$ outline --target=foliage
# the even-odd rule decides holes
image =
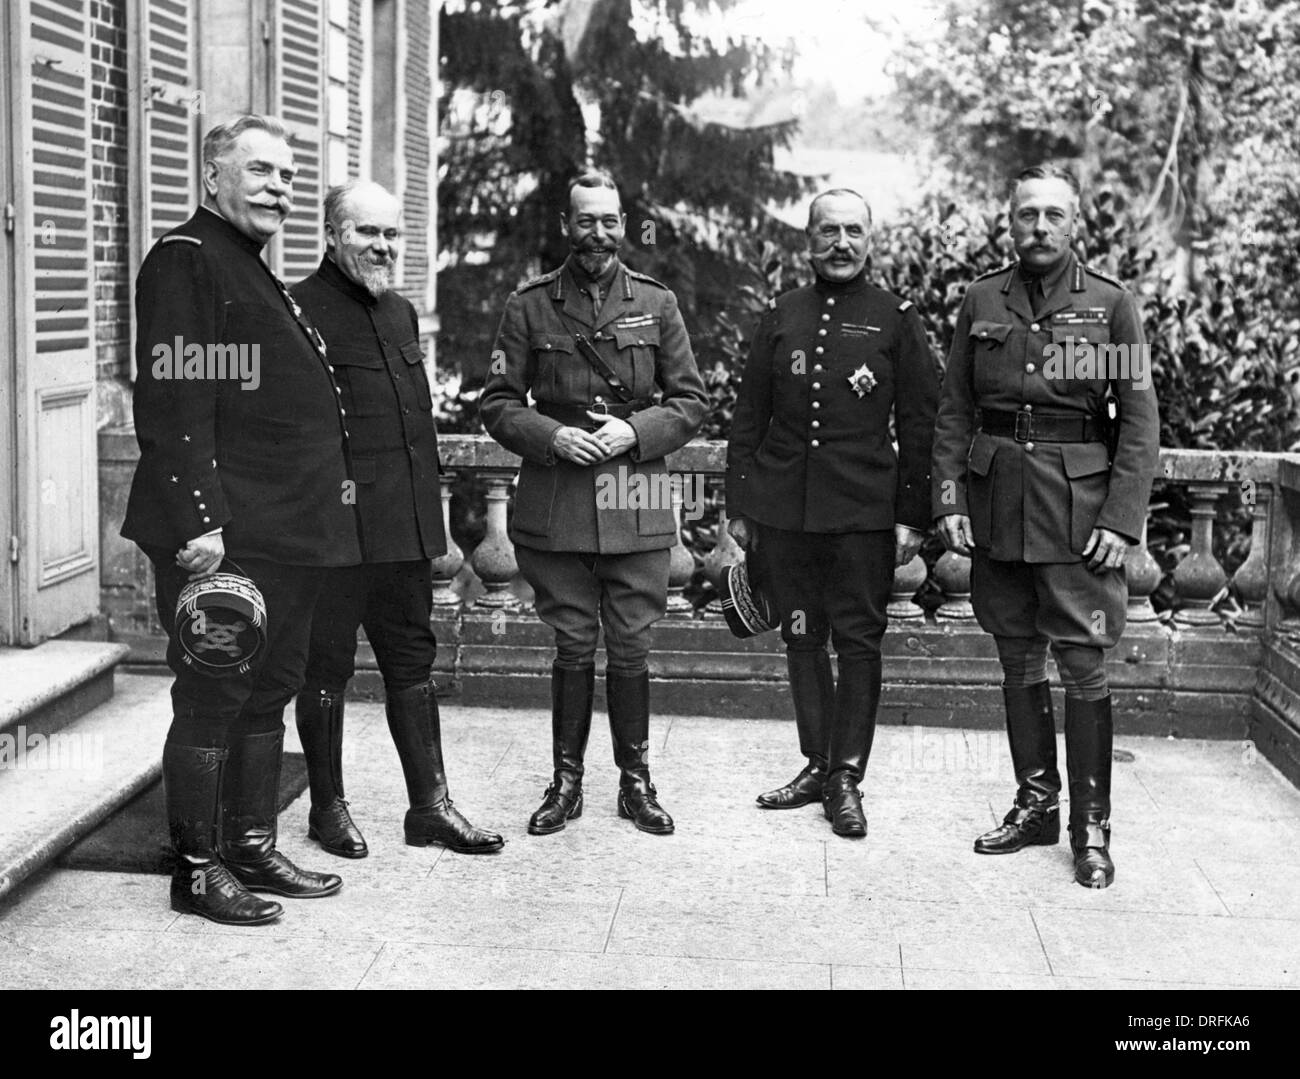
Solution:
[[[560,263],[568,251],[558,227],[570,178],[591,164],[608,169],[620,184],[628,223],[624,256],[630,265],[665,281],[676,292],[691,330],[726,305],[744,267],[747,242],[755,237],[778,241],[788,229],[766,213],[769,202],[781,203],[802,194],[805,181],[773,168],[773,148],[785,145],[797,125],[793,114],[755,127],[709,121],[695,105],[710,94],[734,99],[787,75],[787,58],[756,42],[712,39],[697,32],[685,0],[657,0],[651,26],[639,21],[632,0],[601,0],[591,5],[530,1],[445,6],[440,14],[441,72],[438,220],[441,255],[440,289],[465,303],[443,303],[440,348],[471,378],[483,374],[501,302],[523,279]],[[572,10],[590,6],[591,20],[580,45],[565,36]]]

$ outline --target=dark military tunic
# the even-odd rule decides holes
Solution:
[[[133,407],[140,454],[121,535],[144,546],[174,552],[192,539],[221,527],[227,554],[303,566],[345,565],[360,560],[355,510],[344,499],[348,477],[345,461],[346,420],[329,366],[308,322],[295,316],[288,293],[260,258],[261,246],[212,211],[200,208],[188,222],[164,236],[145,259],[136,282],[137,374]],[[241,350],[255,365],[256,380],[238,378],[236,362]],[[192,364],[174,364],[177,351]]]
[[[361,524],[364,562],[391,562],[437,558],[446,551],[440,487],[438,446],[429,384],[418,337],[418,319],[412,303],[391,289],[376,300],[366,289],[348,279],[332,260],[324,258],[318,271],[291,289],[325,340],[348,417],[353,475]]]
[[[928,528],[929,468],[938,379],[921,320],[912,304],[867,282],[865,273],[843,284],[823,280],[777,297],[761,319],[749,355],[732,423],[727,466],[727,504],[730,515],[748,517],[774,528],[795,532],[834,533],[891,529],[896,522],[920,529]],[[899,446],[895,452],[890,426],[892,412]]]
[[[526,284],[507,299],[480,405],[484,425],[494,439],[523,458],[509,537],[518,545],[543,550],[615,554],[671,548],[675,541],[675,520],[666,499],[652,498],[652,505],[598,506],[597,490],[662,490],[667,467],[663,457],[687,443],[702,424],[709,403],[673,293],[654,279],[620,265],[599,314],[594,313],[591,298],[578,288],[568,261],[558,269]],[[574,333],[584,334],[642,407],[627,418],[639,439],[630,452],[589,467],[556,457],[550,442],[560,426],[592,427],[581,411],[617,403],[609,385],[577,350]]]
[[[935,518],[950,514],[970,515],[975,545],[995,560],[1034,563],[1078,562],[1094,526],[1113,530],[1134,543],[1140,538],[1158,457],[1158,414],[1149,365],[1143,370],[1145,340],[1136,301],[1119,283],[1080,264],[1071,256],[1035,316],[1018,263],[986,275],[971,284],[959,313],[944,382],[934,442],[932,511]],[[1118,404],[1118,432],[1113,462],[1104,441],[1038,442],[980,431],[978,408],[1035,415],[1104,418],[1108,385]]]

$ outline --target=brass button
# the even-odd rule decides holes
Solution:
[[[812,403],[812,409],[819,409],[821,406],[821,402],[814,400]]]
[[[1023,407],[1023,411],[1028,412],[1033,412],[1033,404],[1024,404]]]
[[[812,448],[817,448],[820,444],[817,439],[813,439],[810,444]]]
[[[828,313],[823,313],[821,316],[821,320],[824,322],[829,320],[830,317]]]
[[[810,422],[813,429],[817,429],[821,426],[818,420],[814,420]]]
[[[826,336],[828,331],[824,327],[818,331],[818,337],[822,337]]]
[[[836,301],[833,297],[827,297],[826,302],[827,306],[834,306]]]
[[[200,497],[201,495],[201,491],[196,489],[192,494],[196,497]]]
[[[1040,329],[1040,324],[1037,322],[1033,322],[1030,327],[1031,331],[1037,333]]]
[[[820,355],[824,354],[824,347],[819,345],[814,350],[816,355]]]
[[[1026,364],[1026,371],[1029,373],[1033,373],[1035,370],[1035,364],[1031,362]]]
[[[819,382],[815,382],[811,385],[813,390],[818,390],[821,388],[821,384]]]
[[[823,370],[823,366],[820,364],[815,364],[813,368],[814,372],[820,372]]]
[[[1032,452],[1034,449],[1034,444],[1031,440],[1025,443],[1025,450],[1028,452]]]

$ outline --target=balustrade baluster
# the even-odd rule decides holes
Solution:
[[[1272,495],[1271,487],[1264,485],[1244,489],[1251,494],[1251,542],[1249,555],[1231,578],[1244,610],[1237,619],[1237,626],[1254,629],[1262,629],[1265,623],[1264,603],[1268,595],[1269,575],[1267,552],[1269,548]]]
[[[936,612],[936,619],[966,621],[975,619],[971,601],[971,558],[953,551],[946,551],[935,565],[935,577],[946,598]]]
[[[1175,593],[1184,605],[1175,615],[1174,620],[1179,626],[1192,629],[1220,626],[1221,619],[1210,607],[1216,596],[1220,593],[1227,581],[1226,573],[1213,552],[1213,528],[1218,500],[1229,489],[1224,484],[1197,484],[1189,487],[1192,501],[1191,550],[1178,565],[1173,574]]]
[[[1130,551],[1125,560],[1125,569],[1128,593],[1127,618],[1128,623],[1141,623],[1158,621],[1158,617],[1150,598],[1160,583],[1162,572],[1158,563],[1150,553],[1147,544],[1148,521],[1144,520],[1138,545]]]
[[[493,609],[518,609],[521,605],[509,587],[518,570],[513,545],[507,534],[507,509],[514,473],[493,469],[481,469],[486,485],[486,534],[471,556],[471,565],[486,590],[475,606]]]
[[[451,529],[451,515],[452,485],[456,477],[456,472],[445,472],[440,476],[441,494],[447,553],[432,561],[433,581],[432,603],[435,608],[457,608],[463,602],[451,586],[464,564],[464,553],[453,537]]]
[[[669,616],[680,617],[690,617],[693,612],[692,604],[683,594],[693,575],[695,565],[694,560],[682,541],[683,484],[689,481],[689,477],[675,475],[671,488],[671,502],[675,525],[674,544],[670,551],[668,595],[666,611]]]

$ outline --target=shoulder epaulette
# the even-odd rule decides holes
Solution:
[[[1083,269],[1091,276],[1096,277],[1121,289],[1125,287],[1122,282],[1111,276],[1084,264]]]
[[[1006,272],[1014,268],[1016,263],[1012,262],[993,270],[991,270],[977,276],[974,280],[981,281]]]
[[[640,272],[627,268],[626,271],[629,276],[639,280],[648,283],[668,292],[668,286],[650,276]]]
[[[197,246],[202,246],[203,241],[198,238],[181,234],[170,234],[161,238],[161,243],[164,244],[181,241],[193,244]]]
[[[897,310],[901,312],[905,312],[913,306],[913,302],[909,300],[903,300],[898,306]]]
[[[561,266],[556,269],[529,280],[518,287],[516,291],[520,293],[542,285],[549,283],[557,278],[562,270]]]

